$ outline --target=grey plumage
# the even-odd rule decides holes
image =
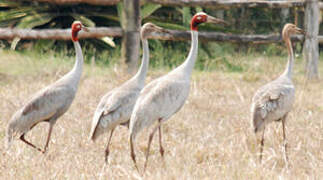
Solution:
[[[90,139],[96,140],[98,136],[106,132],[111,131],[109,140],[106,149],[105,154],[106,162],[109,154],[109,147],[113,132],[116,126],[123,124],[128,124],[133,108],[138,97],[140,92],[144,86],[145,79],[149,63],[149,50],[147,36],[151,33],[155,31],[167,32],[167,31],[151,23],[146,23],[141,30],[141,36],[143,48],[143,52],[142,63],[136,75],[132,78],[119,87],[114,89],[103,96],[96,110],[92,121],[92,125],[90,135]]]
[[[254,96],[252,100],[252,108],[251,106],[252,114],[252,120],[255,133],[264,129],[265,125],[273,121],[279,120],[286,114],[291,110],[294,102],[295,89],[292,81],[289,77],[282,76],[277,79],[265,85],[258,90]]]
[[[51,135],[52,129],[58,118],[66,112],[70,106],[74,98],[77,91],[82,71],[83,62],[83,58],[81,48],[77,40],[77,35],[76,37],[76,41],[73,41],[75,47],[76,53],[76,60],[75,64],[73,68],[70,72],[54,83],[35,94],[33,98],[25,105],[14,114],[8,125],[6,134],[7,138],[7,147],[9,147],[13,138],[18,137],[24,142],[40,151],[45,152],[47,148],[49,140]],[[46,143],[44,149],[42,150],[38,148],[31,143],[24,139],[24,135],[36,125],[41,122],[49,122],[49,131]],[[72,24],[72,32],[79,31],[84,28],[80,22],[77,21]]]
[[[160,153],[163,157],[164,150],[161,143],[161,124],[169,119],[173,115],[182,108],[189,94],[190,88],[190,82],[191,76],[197,56],[198,48],[198,36],[197,25],[205,22],[224,23],[224,21],[210,16],[202,12],[195,15],[192,19],[191,26],[191,35],[192,39],[190,52],[186,60],[182,64],[172,71],[165,75],[151,82],[144,87],[135,105],[130,121],[130,142],[131,156],[136,168],[137,168],[134,150],[134,143],[136,136],[143,128],[150,126],[157,121],[157,125],[149,136],[146,158],[144,169],[146,169],[149,153],[151,141],[158,128],[159,134]]]
[[[288,50],[288,61],[285,70],[281,76],[265,85],[258,90],[255,94],[252,100],[251,110],[252,122],[255,134],[256,132],[263,131],[260,150],[260,161],[262,160],[262,156],[264,141],[264,136],[265,126],[269,123],[275,121],[281,121],[283,126],[283,132],[285,151],[285,158],[286,162],[288,161],[287,150],[287,145],[285,131],[285,124],[286,118],[288,114],[292,109],[294,101],[295,92],[295,88],[292,79],[292,72],[294,61],[294,57],[290,39],[290,34],[295,33],[303,33],[303,31],[292,24],[286,24],[284,27],[282,34],[283,34],[283,40],[284,40]]]
[[[136,84],[136,81],[129,81],[121,86],[112,90],[102,97],[93,117],[92,126],[90,134],[90,139],[96,140],[98,136],[115,128],[117,125],[128,122],[135,102],[142,88],[142,86]]]
[[[138,132],[140,132],[143,128],[148,127],[158,120],[162,122],[167,120],[181,108],[184,104],[189,94],[190,86],[190,77],[185,77],[178,71],[173,71],[173,72],[153,81],[144,88],[135,106],[131,119],[130,127],[132,138],[135,138]]]

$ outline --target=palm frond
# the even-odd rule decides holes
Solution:
[[[159,4],[145,3],[147,4],[144,4],[141,8],[141,18],[144,19],[148,17],[161,7],[163,6]]]
[[[80,21],[86,26],[90,27],[94,27],[96,26],[95,22],[91,20],[91,19],[79,14],[73,14],[72,17],[76,20]]]
[[[51,21],[55,16],[45,13],[38,13],[34,12],[33,15],[29,15],[22,18],[16,26],[18,28],[33,28],[37,26],[43,25]]]

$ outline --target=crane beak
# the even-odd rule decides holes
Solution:
[[[161,27],[157,26],[155,26],[155,30],[158,32],[165,33],[170,33],[170,31]]]
[[[213,17],[209,15],[207,17],[207,21],[205,22],[217,24],[229,25],[229,23],[221,19]]]
[[[82,26],[82,28],[85,32],[89,32],[90,31],[89,28],[88,28],[84,26]]]
[[[303,34],[306,35],[306,32],[303,30],[297,27],[295,29],[297,33]]]
[[[304,38],[308,37],[307,38],[310,36],[306,33],[307,32],[302,29],[297,27],[296,26],[295,30],[297,33],[305,35],[304,36]]]

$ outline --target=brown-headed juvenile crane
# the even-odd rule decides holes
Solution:
[[[141,37],[143,49],[142,63],[137,73],[131,79],[127,81],[119,87],[112,90],[103,96],[95,112],[92,123],[92,127],[90,133],[90,139],[94,141],[97,137],[105,132],[109,132],[110,130],[110,135],[105,152],[105,160],[107,163],[109,152],[109,147],[112,136],[115,128],[119,125],[127,125],[129,121],[133,108],[142,88],[144,87],[145,80],[149,64],[149,50],[147,37],[153,32],[168,32],[168,31],[151,23],[145,23],[141,29]]]
[[[75,48],[76,56],[76,60],[74,66],[72,70],[57,81],[38,92],[34,96],[31,100],[14,114],[12,118],[9,122],[6,133],[7,144],[7,148],[9,148],[13,138],[17,137],[22,141],[41,152],[45,153],[47,149],[51,135],[53,127],[59,117],[63,115],[68,109],[73,101],[78,88],[78,86],[82,72],[83,60],[82,50],[78,41],[78,35],[79,31],[83,30],[87,31],[87,28],[84,27],[80,21],[74,21],[71,27],[71,34],[73,43]],[[25,134],[29,131],[40,122],[49,122],[49,129],[46,143],[43,150],[42,150],[24,138]]]
[[[130,142],[131,156],[138,171],[138,168],[136,162],[134,150],[134,146],[136,135],[144,128],[150,126],[155,122],[157,122],[157,126],[153,130],[149,136],[146,158],[144,169],[146,169],[149,153],[150,146],[154,135],[158,128],[159,134],[160,152],[163,157],[164,150],[162,146],[161,124],[167,120],[178,111],[179,111],[185,102],[189,94],[190,86],[190,79],[197,55],[198,49],[198,25],[206,22],[215,23],[225,23],[223,20],[215,18],[206,14],[206,13],[201,12],[194,15],[191,21],[191,36],[192,40],[190,52],[186,60],[178,67],[167,74],[147,84],[141,92],[139,97],[135,105],[130,121]]]
[[[261,143],[260,152],[260,163],[262,159],[263,148],[264,144],[264,134],[266,125],[274,121],[281,121],[282,123],[285,157],[285,161],[288,162],[287,149],[287,143],[285,131],[285,124],[288,113],[291,111],[294,101],[295,89],[292,80],[292,74],[294,59],[293,49],[291,44],[290,35],[297,33],[301,33],[306,34],[303,30],[297,27],[293,24],[286,24],[283,29],[282,36],[288,51],[288,61],[284,72],[276,79],[261,87],[255,94],[252,100],[251,110],[252,122],[255,134],[262,131]]]

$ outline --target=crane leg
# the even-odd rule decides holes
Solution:
[[[47,138],[46,143],[44,147],[44,150],[41,152],[45,153],[47,150],[48,145],[49,143],[49,139],[50,141],[52,131],[54,124],[53,122],[49,121],[49,129]]]
[[[260,144],[261,142],[260,153],[260,164],[262,162],[263,150],[264,145],[264,141],[265,127],[264,127],[262,135],[262,138]]]
[[[287,165],[289,160],[288,157],[288,150],[287,152],[288,146],[286,136],[285,129],[285,125],[287,114],[283,117],[282,121],[283,135],[284,147],[284,149],[285,161]]]
[[[157,130],[157,128],[159,128],[161,124],[159,122],[158,124],[153,130],[149,136],[148,144],[147,149],[146,155],[146,159],[144,167],[144,173],[145,171],[147,166],[149,154],[150,148],[151,143],[154,135]]]
[[[109,148],[113,133],[115,129],[114,127],[111,131],[107,146],[105,152],[105,162],[108,163],[108,159],[109,153],[110,152]]]
[[[25,134],[24,133],[21,137],[20,135],[20,140],[27,144],[28,145],[32,147],[41,152],[42,152],[42,150],[31,143],[24,138]]]
[[[164,157],[164,149],[162,145],[162,132],[161,127],[160,125],[158,129],[159,131],[159,137],[160,151],[161,156]]]
[[[137,167],[135,152],[134,153],[133,139],[131,135],[130,138],[130,143],[131,157],[138,172],[139,172],[138,165]]]

